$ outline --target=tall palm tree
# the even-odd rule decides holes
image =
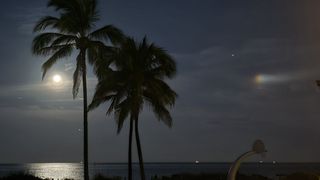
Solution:
[[[117,44],[122,40],[123,36],[122,31],[111,25],[107,25],[99,29],[95,29],[95,24],[99,19],[99,14],[97,10],[97,0],[49,0],[48,7],[53,7],[58,14],[58,16],[46,16],[40,19],[36,24],[34,28],[34,32],[42,32],[33,39],[32,50],[35,55],[50,56],[42,66],[43,73],[42,78],[44,78],[47,72],[55,63],[63,58],[71,55],[77,49],[76,68],[73,77],[73,97],[77,97],[82,77],[83,93],[83,130],[84,134],[83,139],[83,152],[84,174],[84,179],[89,180],[88,159],[88,131],[87,96],[87,88],[86,73],[87,75],[86,58],[90,64],[97,64],[98,61],[101,61],[107,56],[107,54],[113,47],[107,45],[104,43],[113,44]],[[94,69],[98,70],[99,66]],[[102,61],[98,64],[103,64]]]
[[[100,73],[99,80],[94,97],[91,104],[89,106],[89,111],[97,107],[102,103],[107,101],[111,102],[106,114],[114,113],[118,128],[118,134],[122,128],[124,121],[129,117],[130,124],[129,129],[128,167],[128,179],[132,180],[132,160],[131,156],[132,152],[132,138],[133,130],[135,131],[135,135],[139,160],[141,180],[145,180],[144,166],[138,127],[139,119],[139,115],[142,110],[145,103],[151,106],[157,118],[170,127],[172,126],[172,118],[167,108],[174,105],[177,94],[168,86],[164,80],[167,78],[172,78],[176,72],[176,65],[173,59],[162,49],[153,44],[149,44],[145,37],[139,45],[131,38],[129,38],[121,45],[120,49],[116,50],[110,59],[113,61],[111,68],[105,69],[103,73]]]

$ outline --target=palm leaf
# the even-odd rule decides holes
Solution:
[[[67,32],[77,33],[78,32],[84,36],[85,32],[93,27],[95,22],[100,18],[96,9],[96,4],[97,4],[96,0],[67,0],[69,1],[63,0],[50,0],[48,4],[48,7],[54,7],[56,11],[60,11],[60,22],[61,20],[60,30]]]
[[[156,65],[157,68],[154,68],[154,73],[158,73],[160,75],[167,76],[165,77],[171,78],[175,75],[177,70],[175,61],[173,59],[169,54],[167,54],[165,50],[159,47],[152,45],[149,49],[153,57],[151,60],[150,65],[151,63],[154,67]]]
[[[161,103],[162,104],[166,106],[174,106],[175,102],[175,100],[177,97],[177,96],[176,92],[173,91],[168,84],[161,80],[154,78],[152,78],[148,77],[145,85],[144,93],[154,95]]]
[[[109,41],[113,44],[118,44],[124,40],[124,35],[121,30],[117,28],[112,25],[107,25],[89,34],[89,37],[95,39],[104,39],[105,41]]]
[[[72,45],[67,45],[65,46],[64,46],[54,53],[42,66],[43,76],[42,74],[42,78],[43,80],[47,72],[52,66],[54,64],[61,58],[65,57],[71,54],[73,49]]]
[[[152,103],[153,111],[158,119],[160,121],[164,122],[167,126],[171,128],[172,126],[172,118],[169,111],[163,106],[158,104]]]
[[[157,95],[152,92],[147,92],[145,91],[143,95],[144,95],[144,98],[152,108],[156,116],[159,121],[163,121],[168,127],[171,127],[172,125],[172,119],[170,113],[165,106],[169,104],[164,103],[162,97]],[[173,100],[174,102],[174,99]]]
[[[77,63],[76,68],[73,75],[73,86],[72,90],[73,98],[75,99],[79,91],[80,83],[81,85],[82,69],[82,64],[83,62],[81,60],[81,52],[77,57]]]
[[[90,64],[95,64],[97,60],[103,60],[110,61],[111,58],[114,53],[115,49],[116,49],[115,47],[107,46],[103,43],[99,41],[90,41],[88,44],[87,50],[88,52],[88,60]]]
[[[41,49],[45,47],[50,46],[51,42],[55,40],[57,38],[63,37],[64,35],[60,33],[54,33],[48,32],[50,33],[43,33],[36,36],[33,41],[32,46],[32,52],[35,54],[39,55],[43,55]]]
[[[112,70],[110,67],[110,66],[115,59],[115,53],[117,50],[116,48],[108,46],[100,45],[93,45],[88,48],[88,60],[90,64],[93,64],[94,70],[95,75],[100,79],[104,76],[108,75]]]
[[[36,23],[36,24],[33,30],[35,32],[43,31],[44,30],[49,27],[53,27],[54,28],[58,26],[59,22],[59,18],[51,16],[46,16],[42,18]]]
[[[95,95],[92,101],[88,107],[88,111],[91,111],[99,106],[100,104],[110,100],[115,96],[113,95],[108,95],[104,97],[95,97]]]
[[[73,35],[63,35],[59,37],[54,40],[51,45],[56,45],[67,44],[71,44],[69,43],[75,44],[75,42],[77,39],[77,37]]]
[[[44,47],[37,50],[38,53],[36,54],[41,55],[48,55],[56,53],[57,51],[66,46],[67,45],[56,45],[54,46]],[[70,46],[74,46],[74,44],[69,44]]]
[[[126,99],[120,103],[116,106],[115,107],[115,116],[118,127],[117,132],[119,134],[123,126],[125,120],[128,116],[130,112],[130,99]]]

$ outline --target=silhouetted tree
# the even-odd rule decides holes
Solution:
[[[84,179],[89,180],[88,165],[88,125],[87,104],[86,59],[88,60],[90,64],[94,64],[106,58],[108,53],[112,48],[111,46],[107,46],[102,42],[108,42],[114,44],[119,43],[123,37],[122,31],[111,25],[107,25],[99,29],[93,30],[95,28],[95,24],[99,19],[99,14],[97,10],[97,0],[49,0],[48,7],[52,7],[60,14],[57,16],[46,16],[40,19],[36,24],[34,28],[34,32],[43,32],[34,38],[32,46],[32,50],[34,54],[39,55],[50,56],[48,60],[42,65],[43,75],[42,77],[44,78],[48,70],[58,61],[65,57],[70,56],[76,48],[78,53],[76,60],[76,68],[73,77],[73,98],[77,96],[82,77],[83,93],[83,119],[84,145],[83,149],[84,173]],[[96,70],[100,68],[97,66]],[[99,64],[103,64],[101,61]]]
[[[133,128],[134,128],[139,160],[141,179],[145,180],[144,166],[138,127],[139,119],[139,115],[143,108],[144,102],[151,106],[157,118],[170,127],[172,126],[172,118],[167,108],[173,106],[177,95],[164,81],[164,79],[173,77],[176,72],[176,65],[173,59],[162,49],[153,44],[149,44],[145,38],[139,44],[129,37],[121,46],[119,50],[114,51],[111,59],[113,62],[111,68],[104,69],[103,73],[100,73],[99,80],[93,100],[89,107],[89,111],[97,107],[102,103],[108,101],[111,103],[107,111],[107,115],[114,112],[116,121],[118,126],[118,134],[128,116],[130,121],[129,132],[128,163],[128,179],[132,180],[132,138]]]

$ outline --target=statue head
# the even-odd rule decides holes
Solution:
[[[252,150],[253,151],[257,153],[258,154],[262,154],[263,156],[265,152],[267,152],[267,150],[265,148],[265,146],[263,142],[261,141],[263,140],[256,140],[253,145]]]

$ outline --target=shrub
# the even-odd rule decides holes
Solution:
[[[286,180],[317,180],[319,179],[317,175],[308,173],[295,173],[290,175],[289,175],[285,178],[283,179]]]
[[[120,177],[104,177],[103,175],[99,174],[97,175],[95,175],[94,180],[122,180],[122,178]]]

